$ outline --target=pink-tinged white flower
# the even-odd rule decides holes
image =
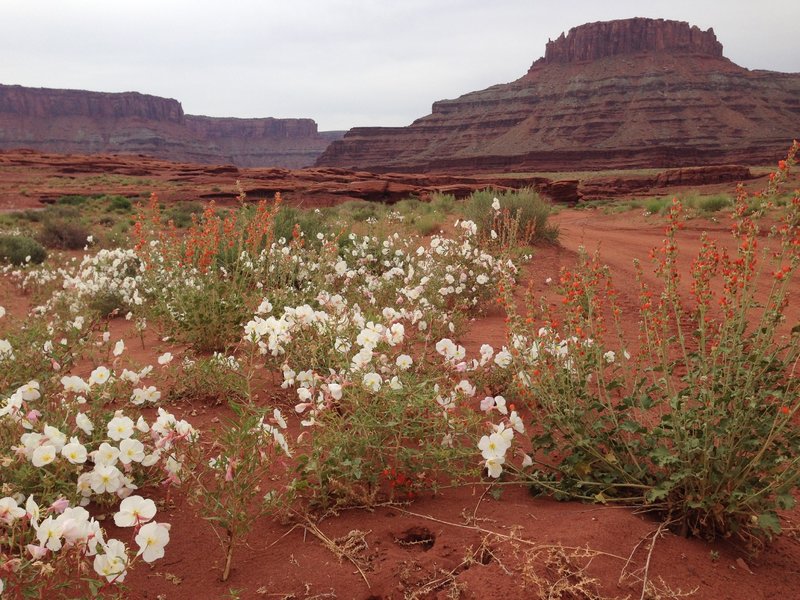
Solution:
[[[57,514],[62,514],[69,506],[69,502],[65,497],[61,497],[53,502],[50,506],[50,511]]]
[[[132,462],[141,462],[145,457],[144,446],[140,441],[131,438],[121,440],[119,448],[119,460],[121,463],[126,465]]]
[[[20,507],[15,499],[11,497],[4,497],[0,499],[0,522],[10,525],[16,520],[25,516],[26,512],[24,508]]]
[[[138,495],[133,495],[124,499],[120,504],[119,510],[114,516],[114,523],[119,527],[131,527],[143,524],[153,519],[156,513],[156,506],[153,500],[144,498]]]
[[[413,363],[413,359],[407,354],[402,354],[397,357],[395,362],[397,367],[402,370],[406,370],[410,368]]]
[[[363,377],[362,384],[368,389],[374,392],[378,392],[382,386],[383,380],[381,376],[378,373],[372,372],[370,373],[366,373]]]
[[[43,546],[32,544],[27,544],[26,549],[31,556],[33,560],[40,560],[46,557],[49,550]]]
[[[94,429],[94,426],[89,418],[86,414],[82,412],[78,412],[75,419],[77,427],[82,430],[86,434],[90,436]]]
[[[165,365],[171,362],[174,358],[171,352],[167,352],[158,357],[157,361],[159,365]]]
[[[80,444],[77,438],[73,437],[61,450],[61,455],[72,464],[82,464],[86,462],[87,456],[87,449],[81,444]]]
[[[98,575],[105,577],[108,582],[113,582],[120,583],[124,580],[127,573],[127,564],[128,562],[127,551],[123,542],[115,539],[111,539],[102,546],[104,553],[96,555],[93,564],[93,568]]]
[[[126,416],[116,416],[108,422],[107,427],[108,436],[113,440],[117,441],[131,437],[134,431],[134,423],[132,419]]]
[[[389,345],[394,346],[399,344],[403,342],[405,334],[405,329],[402,323],[393,323],[386,331],[386,339]]]
[[[104,366],[100,366],[95,368],[90,375],[88,382],[90,386],[95,385],[100,385],[104,384],[110,380],[111,374],[108,368]]]
[[[476,392],[475,386],[471,384],[468,380],[464,379],[459,382],[456,387],[456,390],[462,392],[465,396],[469,397],[473,397]]]
[[[76,375],[69,376],[64,376],[60,379],[65,392],[80,394],[87,393],[90,389],[89,385],[80,377]]]
[[[480,411],[487,412],[491,411],[494,406],[494,398],[490,396],[486,396],[480,403]]]
[[[125,347],[125,344],[123,340],[118,340],[115,344],[114,348],[113,349],[112,354],[116,357],[120,356],[124,351]]]
[[[51,445],[43,445],[34,449],[30,459],[34,467],[43,467],[53,462],[57,454],[55,447]]]
[[[144,525],[136,536],[135,540],[140,549],[136,556],[141,556],[145,562],[149,563],[164,557],[164,548],[169,541],[169,525],[152,522]]]

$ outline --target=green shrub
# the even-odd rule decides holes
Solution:
[[[27,262],[27,257],[30,257],[30,262],[37,264],[42,263],[48,255],[44,247],[31,237],[18,235],[10,235],[0,234],[0,261],[16,265],[21,265]]]
[[[63,205],[74,206],[80,206],[84,204],[90,200],[90,197],[81,195],[66,195],[61,197],[57,200],[57,204]]]
[[[695,208],[704,213],[718,212],[724,208],[730,207],[732,203],[730,198],[726,195],[713,195],[715,196],[698,197],[695,203]]]
[[[109,203],[108,209],[109,211],[128,212],[132,211],[132,205],[131,201],[127,198],[122,196],[115,195],[113,196],[108,196],[107,199]]]
[[[524,244],[531,244],[558,241],[558,227],[548,223],[548,218],[551,213],[551,207],[536,191],[527,188],[522,190],[501,192],[490,190],[475,192],[466,200],[463,209],[464,217],[476,223],[479,235],[486,236],[493,230],[502,236],[508,232],[502,230],[512,226],[517,228],[516,240]],[[500,210],[494,210],[492,206],[495,198],[499,200]]]
[[[416,232],[420,235],[427,236],[439,231],[442,225],[442,219],[438,214],[432,213],[417,216],[413,221],[413,226]]]
[[[275,217],[273,230],[275,239],[283,238],[287,240],[291,239],[296,224],[309,244],[317,244],[317,233],[327,234],[330,229],[326,224],[323,215],[314,211],[308,210],[304,210],[293,207],[283,206],[277,213]]]
[[[48,218],[43,222],[41,230],[38,237],[40,243],[46,247],[50,248],[72,250],[76,250],[84,248],[87,243],[87,239],[91,233],[82,223],[60,218]]]

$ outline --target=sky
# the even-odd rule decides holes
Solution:
[[[713,27],[727,57],[743,67],[800,73],[800,44],[796,26],[800,21],[800,2],[789,0],[311,0],[135,0],[0,0],[0,83],[111,92],[134,91],[178,99],[186,113],[230,117],[307,117],[316,120],[321,131],[347,129],[354,126],[402,126],[430,113],[432,102],[518,79],[544,51],[546,42],[583,23],[640,16],[688,21],[704,30]]]

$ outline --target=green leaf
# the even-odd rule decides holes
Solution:
[[[653,488],[647,493],[646,498],[648,502],[654,502],[666,498],[669,493],[669,489],[671,488],[671,484],[667,483],[661,485],[666,485],[666,487],[657,487]]]
[[[674,464],[679,462],[678,458],[672,455],[668,449],[662,446],[658,446],[650,453],[650,457],[655,461],[657,465],[661,466],[665,466],[669,464]]]
[[[758,518],[758,523],[761,528],[771,533],[778,534],[782,530],[779,518],[774,512],[767,512],[759,515]]]
[[[786,510],[793,508],[795,506],[796,502],[795,498],[791,494],[785,493],[776,496],[776,502],[779,508]]]

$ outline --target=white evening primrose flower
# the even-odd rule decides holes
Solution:
[[[86,462],[87,456],[87,449],[81,444],[80,444],[77,438],[73,437],[61,450],[61,455],[68,461],[73,464],[82,464]]]
[[[0,306],[0,318],[3,318],[6,314],[6,309],[2,306]]]
[[[119,510],[114,516],[114,523],[119,527],[131,527],[143,524],[153,519],[156,513],[156,506],[154,501],[150,499],[146,499],[138,495],[132,495],[122,500],[120,504]]]
[[[525,429],[524,424],[521,418],[516,411],[512,411],[509,417],[509,423],[513,429],[520,433],[524,433]]]
[[[498,367],[505,368],[511,364],[512,356],[506,349],[502,349],[494,358],[494,362]]]
[[[32,380],[27,383],[21,386],[17,389],[17,393],[19,393],[23,400],[28,402],[32,401],[37,400],[41,397],[39,384],[36,380]]]
[[[5,339],[0,339],[0,361],[9,360],[14,360],[13,346]]]
[[[337,401],[341,400],[343,393],[342,385],[338,383],[328,383],[327,386],[328,391],[332,398]]]
[[[99,366],[92,371],[89,378],[89,385],[103,384],[107,382],[110,378],[111,374],[108,368],[104,366]]]
[[[383,381],[381,376],[375,372],[371,372],[365,374],[363,378],[363,385],[370,390],[377,393],[380,389]]]
[[[500,209],[500,203],[499,199],[496,197],[494,197],[491,206],[494,211],[499,211]]]
[[[127,465],[133,462],[141,463],[145,457],[144,446],[141,441],[131,438],[120,440],[119,451],[119,460],[122,464]]]
[[[150,563],[164,556],[164,548],[169,541],[169,525],[152,522],[144,525],[136,536],[135,540],[140,549],[136,556],[141,555],[145,562]]]
[[[117,461],[119,457],[119,449],[115,446],[110,445],[107,442],[103,442],[98,449],[91,454],[96,465],[114,465]]]
[[[94,429],[94,427],[89,417],[83,412],[78,412],[75,419],[77,427],[82,430],[86,434],[90,436]]]
[[[389,383],[389,387],[393,390],[397,391],[403,388],[402,382],[400,380],[397,376],[393,376],[390,381]]]
[[[604,360],[609,364],[611,364],[615,362],[616,356],[614,351],[608,351],[603,354],[603,356]]]
[[[522,465],[523,468],[532,466],[533,464],[533,460],[531,456],[527,454],[524,454]]]
[[[23,517],[27,514],[25,508],[19,507],[17,501],[11,497],[5,497],[0,500],[0,522],[10,526],[14,521]]]
[[[273,307],[269,300],[265,298],[261,303],[256,310],[256,314],[261,315],[270,313],[273,309]]]
[[[402,354],[397,357],[396,362],[397,367],[403,370],[407,370],[412,366],[413,362],[412,358],[406,354]]]
[[[34,467],[43,467],[52,462],[56,457],[56,450],[54,446],[50,445],[45,445],[35,448],[31,456],[31,461]]]
[[[81,394],[89,391],[90,387],[82,378],[76,375],[64,376],[60,379],[65,392]]]
[[[96,464],[94,468],[90,473],[89,483],[95,494],[110,493],[114,493],[122,487],[124,481],[124,477],[117,467],[107,464]]]
[[[167,352],[158,357],[157,361],[159,365],[165,365],[169,363],[173,360],[173,356],[171,352]]]
[[[104,553],[95,555],[93,566],[96,573],[101,576],[106,578],[108,582],[120,583],[124,580],[127,573],[127,551],[123,542],[115,539],[110,539],[107,543],[103,544]]]
[[[132,419],[126,416],[116,416],[107,423],[107,430],[109,438],[115,441],[130,438],[134,430],[134,423]]]
[[[123,340],[118,340],[115,344],[115,345],[112,352],[113,355],[118,357],[119,356],[123,353],[125,348],[125,344]]]
[[[502,473],[502,466],[506,459],[502,456],[498,456],[496,457],[492,457],[485,460],[485,466],[487,469],[489,476],[493,478],[499,478]]]

